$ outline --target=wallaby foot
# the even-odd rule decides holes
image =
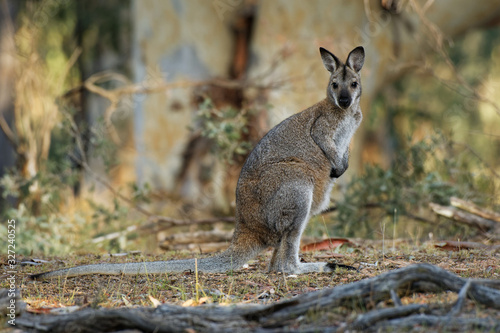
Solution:
[[[334,269],[331,269],[328,263],[324,262],[315,262],[313,263],[300,263],[298,275],[299,274],[314,272],[334,272]]]
[[[272,262],[269,268],[269,272],[280,272],[290,274],[301,274],[313,272],[332,272],[335,270],[330,268],[326,262],[306,263],[299,263],[296,265],[291,265],[284,267],[279,266],[275,265],[273,267]]]
[[[312,263],[299,263],[295,269],[291,270],[286,270],[274,269],[272,271],[270,266],[270,272],[281,272],[291,274],[302,274],[314,272],[335,272],[336,268],[341,268],[349,270],[356,270],[356,268],[351,266],[341,264],[322,262],[316,262]]]
[[[299,267],[300,271],[300,273],[319,272],[335,272],[336,268],[341,268],[349,270],[356,270],[356,268],[347,265],[332,263],[318,262],[314,262],[316,263],[301,263]]]

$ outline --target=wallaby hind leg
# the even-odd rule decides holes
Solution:
[[[293,274],[300,274],[312,272],[333,272],[334,268],[329,267],[327,262],[301,263],[300,262],[298,254],[299,252],[300,236],[296,238],[289,234],[274,251],[272,257],[269,267],[269,272],[283,272]]]
[[[269,267],[269,272],[288,272],[292,273],[298,269],[299,263],[298,256],[296,260],[294,253],[290,254],[293,250],[289,249],[289,242],[284,238],[289,238],[285,236],[279,244],[274,250]]]
[[[299,251],[300,239],[300,235],[297,236],[295,232],[293,233],[289,233],[284,235],[279,245],[274,250],[269,269],[270,272],[277,272],[298,273],[300,264],[298,255]]]
[[[279,240],[275,247],[269,268],[269,271],[274,271],[292,273],[300,273],[300,267],[299,258],[298,256],[301,236],[310,216],[310,212],[313,196],[313,187],[308,185],[303,185],[296,183],[291,183],[280,188],[268,204],[268,222],[279,236]]]
[[[284,272],[294,274],[298,274],[312,272],[329,272],[333,271],[325,262],[307,263],[300,263],[299,259],[300,239],[311,215],[310,215],[313,198],[313,187],[305,185],[291,184],[280,189],[269,203],[268,223],[274,227],[279,236],[279,241],[275,246],[269,267],[269,272]]]
[[[269,266],[269,272],[278,271],[282,271],[283,268],[278,265],[280,254],[279,252],[280,246],[279,246],[281,243],[275,248],[274,248],[271,260]]]

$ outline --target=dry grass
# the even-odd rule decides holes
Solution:
[[[303,254],[303,261],[325,261],[335,257],[340,263],[360,268],[359,272],[343,270],[339,270],[334,274],[323,273],[299,275],[267,274],[266,268],[271,252],[264,253],[242,270],[226,274],[198,274],[198,289],[195,272],[186,272],[182,274],[149,275],[145,276],[90,276],[56,280],[45,282],[28,280],[28,274],[78,265],[109,262],[129,262],[163,260],[192,257],[190,253],[118,257],[103,257],[95,255],[50,258],[50,262],[39,266],[21,266],[18,271],[17,285],[21,290],[21,296],[32,312],[45,312],[52,308],[72,306],[109,307],[138,306],[153,306],[154,299],[164,303],[190,306],[205,303],[231,304],[238,303],[251,303],[264,304],[290,298],[300,294],[348,283],[375,276],[387,271],[415,263],[430,263],[446,269],[462,277],[475,278],[500,279],[500,253],[475,250],[464,250],[457,252],[446,252],[435,249],[431,243],[416,247],[401,242],[395,252],[387,252],[382,261],[382,248],[368,245],[358,248],[347,248],[335,254],[326,252],[317,252],[313,254]],[[455,294],[424,295],[403,299],[403,303],[428,302],[429,300],[448,303],[455,298]],[[7,287],[5,279],[1,279],[0,288]]]

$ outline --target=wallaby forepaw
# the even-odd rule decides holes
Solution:
[[[338,169],[332,168],[330,173],[330,177],[333,178],[338,178],[343,174],[344,174],[347,169],[347,168]]]

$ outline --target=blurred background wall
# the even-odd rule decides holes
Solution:
[[[496,24],[500,15],[499,1],[483,1],[480,6],[469,1],[412,2],[408,1],[277,1],[134,1],[132,19],[134,26],[134,52],[132,69],[136,82],[143,82],[147,75],[165,77],[169,82],[181,79],[204,80],[215,77],[252,79],[258,77],[263,85],[277,83],[275,89],[259,90],[227,91],[226,96],[214,95],[214,91],[205,91],[208,97],[218,99],[217,104],[228,104],[240,108],[242,103],[265,103],[272,106],[255,126],[262,126],[251,139],[254,144],[266,130],[292,114],[304,109],[325,97],[325,84],[329,76],[321,63],[318,51],[319,46],[325,47],[344,59],[350,50],[359,45],[364,45],[367,54],[363,77],[363,91],[362,108],[367,119],[375,117],[372,105],[376,96],[403,75],[415,75],[415,71],[434,71],[428,59],[453,39],[474,29],[489,27]],[[140,98],[135,107],[136,170],[139,182],[151,181],[166,190],[180,189],[179,194],[188,200],[198,197],[203,186],[202,149],[187,157],[186,148],[192,148],[189,128],[199,101],[192,95],[197,93],[197,89],[184,89]],[[357,134],[352,148],[351,161],[352,172],[357,172],[364,163],[377,163],[387,167],[395,156],[394,138],[387,122],[379,121],[378,128],[368,129],[366,123]],[[223,166],[213,171],[212,180],[219,180],[214,191],[226,196],[220,202],[231,201],[237,172],[231,173]],[[232,184],[229,190],[223,191],[225,182]]]

